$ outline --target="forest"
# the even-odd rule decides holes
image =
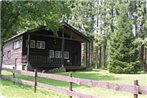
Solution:
[[[11,1],[1,1],[1,47],[3,44],[3,42],[14,35],[31,28],[33,28],[44,25],[47,26],[54,31],[58,30],[61,22],[65,22],[71,25],[84,34],[93,40],[93,44],[91,49],[92,51],[91,56],[92,54],[92,67],[99,69],[106,69],[113,73],[137,73],[141,71],[147,72],[147,0],[48,0],[26,1],[16,1],[18,0]],[[85,55],[83,52],[83,59]],[[2,57],[2,51],[1,52]]]

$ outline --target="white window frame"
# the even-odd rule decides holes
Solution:
[[[30,40],[30,48],[35,48],[35,40]]]
[[[62,54],[61,51],[55,51],[55,58],[62,58]]]
[[[14,41],[13,45],[14,49],[15,49],[21,48],[21,41],[19,40],[15,41]]]
[[[49,56],[50,58],[54,58],[54,50],[49,50]]]
[[[45,41],[37,41],[36,46],[37,49],[45,49]]]
[[[66,51],[64,53],[64,59],[69,59],[69,53],[70,52]]]

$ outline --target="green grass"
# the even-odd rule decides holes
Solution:
[[[142,85],[147,85],[147,74],[112,74],[105,70],[96,70],[94,71],[88,71],[76,72],[72,72],[74,77],[76,77],[88,79],[100,81],[104,81],[116,83],[129,84],[133,85],[133,81],[135,80],[139,80],[139,84]],[[2,88],[2,92],[1,95],[3,96],[10,97],[15,96],[12,98],[16,98],[16,96],[20,98],[65,98],[68,96],[62,95],[60,94],[52,91],[48,91],[44,89],[41,89],[37,88],[37,92],[36,95],[33,91],[33,88],[27,86],[19,85],[21,84],[13,85],[12,86],[12,82],[4,80],[1,80],[2,84],[1,86],[0,84],[0,88]],[[78,91],[86,94],[95,95],[99,96],[103,98],[133,98],[133,95],[129,93],[125,92],[116,91],[107,89],[97,88],[89,87],[81,85],[83,86],[81,86],[74,84],[73,86],[75,91]],[[69,84],[65,82],[53,80],[52,79],[38,78],[37,80],[42,83],[44,83],[56,86],[67,88]],[[26,76],[20,75],[17,74],[16,77],[24,79],[33,81],[33,77]],[[55,74],[65,75],[69,75],[69,72],[65,72],[61,73],[57,73]],[[147,96],[147,95],[139,95],[139,98],[146,98]],[[7,74],[8,75],[13,74],[8,72],[3,72],[3,74]],[[27,94],[28,93],[30,94]]]
[[[13,83],[7,80],[1,79],[0,80],[0,98],[68,98],[68,96],[58,93],[57,93],[53,91],[45,90],[46,89],[37,88],[37,93],[34,93],[33,87],[31,87],[23,85],[17,83],[16,85],[13,85]]]

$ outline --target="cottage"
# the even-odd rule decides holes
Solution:
[[[50,30],[48,30],[44,27],[37,28],[30,30],[27,31],[14,36],[6,41],[3,47],[3,67],[10,67],[15,66],[16,69],[21,70],[32,70],[35,68],[42,69],[46,69],[57,68],[63,66],[68,70],[75,70],[81,68],[81,56],[82,44],[84,43],[86,48],[85,55],[86,53],[85,62],[85,67],[90,65],[91,59],[90,52],[91,40],[83,34],[68,24],[67,23],[63,23],[61,29],[55,33]]]

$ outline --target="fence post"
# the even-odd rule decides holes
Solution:
[[[15,58],[15,66],[14,66],[16,70],[17,66],[17,58]]]
[[[69,81],[69,90],[72,91],[72,86],[73,86],[71,81],[70,83]],[[69,76],[72,77],[72,73],[70,73]],[[71,98],[72,98],[72,96],[68,97]]]
[[[138,81],[139,80],[134,80],[134,84],[135,86],[139,86]],[[134,94],[134,98],[138,98],[138,94]],[[137,90],[138,90],[138,89],[137,88]]]
[[[13,67],[13,84],[15,84],[15,67]]]
[[[35,82],[34,87],[34,92],[36,93],[37,80],[37,69],[34,69],[35,74],[34,81]]]

